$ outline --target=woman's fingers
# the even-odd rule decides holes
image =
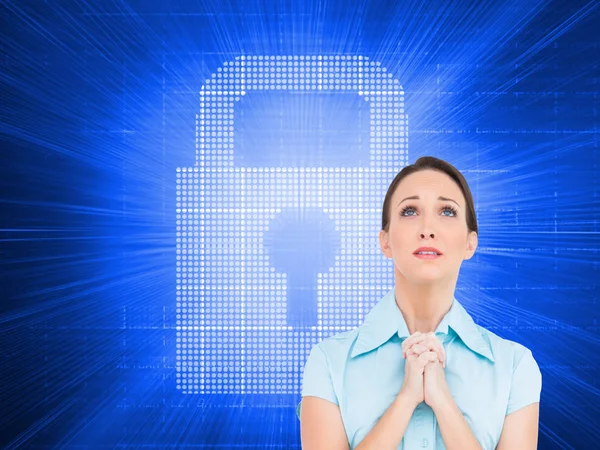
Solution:
[[[419,361],[424,365],[430,362],[432,362],[439,361],[437,353],[433,351],[428,351],[421,353],[418,358]]]
[[[414,334],[405,339],[402,344],[403,350],[405,350],[416,343],[422,343],[436,337],[435,333],[431,332],[425,333],[416,332]]]
[[[403,351],[405,351],[413,345],[417,343],[422,343],[428,340],[432,337],[436,337],[431,333],[423,334],[416,334],[420,332],[416,332],[414,335],[410,336],[405,340],[403,341],[402,345]]]
[[[432,340],[435,347],[438,354],[439,360],[442,364],[444,368],[445,367],[445,363],[446,355],[443,345],[437,337],[434,337]]]
[[[416,333],[410,336],[403,341],[402,345],[403,351],[406,351],[409,347],[415,343],[420,342],[424,340],[426,335],[419,333],[421,332],[416,332]]]
[[[424,345],[420,344],[414,344],[409,350],[418,355],[419,355],[425,352],[430,351],[430,349]]]
[[[410,348],[407,352],[407,357],[415,355],[417,360],[423,367],[430,362],[440,362],[439,357],[437,352],[426,349],[422,352],[422,348],[419,348],[419,344],[417,344]],[[415,352],[413,349],[417,346],[418,352]]]
[[[408,345],[423,339],[427,336],[427,333],[422,333],[418,331],[408,337],[404,340],[403,345]]]
[[[437,338],[433,332],[429,332],[429,333],[417,335],[416,333],[408,338],[402,343],[403,354],[406,359],[408,349],[415,347],[416,345],[420,345],[420,351],[414,353],[416,354],[420,354],[424,351],[423,347],[427,350],[437,351],[439,360],[445,368],[446,358],[445,350],[441,341]]]
[[[431,352],[435,354],[437,359],[442,363],[443,367],[445,367],[444,355],[439,348],[430,348],[425,345],[421,344],[414,344],[407,352],[407,354],[411,353],[419,356],[424,353]]]

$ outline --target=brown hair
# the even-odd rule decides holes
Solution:
[[[414,173],[425,170],[435,170],[446,174],[455,181],[463,193],[466,203],[466,221],[469,232],[473,231],[478,232],[478,228],[473,199],[470,189],[466,180],[460,171],[446,161],[430,156],[422,156],[414,164],[405,166],[395,177],[388,188],[383,205],[382,218],[382,229],[389,233],[390,213],[390,205],[392,196],[400,182],[407,176]]]

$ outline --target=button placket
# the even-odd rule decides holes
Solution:
[[[427,405],[423,404],[422,418],[423,422],[421,427],[419,428],[420,442],[422,448],[426,448],[430,446],[430,442],[434,442],[435,437],[435,433],[431,434],[434,429],[435,416],[432,409]]]

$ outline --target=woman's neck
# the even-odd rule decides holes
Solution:
[[[445,285],[439,284],[427,284],[417,285],[410,283],[404,278],[398,279],[398,276],[394,287],[395,291],[396,302],[404,318],[411,335],[418,331],[425,333],[435,330],[452,305],[454,294],[455,283],[450,283]]]

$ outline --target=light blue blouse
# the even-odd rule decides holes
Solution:
[[[394,287],[368,313],[362,325],[352,330],[336,334],[323,340],[312,348],[304,368],[302,386],[302,396],[318,396],[336,404],[340,409],[350,448],[354,449],[364,438],[388,408],[403,385],[405,365],[401,344],[410,335],[405,320],[396,303]],[[446,354],[445,376],[453,397],[474,434],[484,450],[494,450],[498,444],[506,415],[532,403],[540,401],[542,379],[540,370],[530,350],[521,344],[502,338],[477,324],[455,297],[450,309],[434,331],[443,343]],[[433,410],[423,401],[414,411],[398,450],[421,448],[446,450]],[[301,401],[295,410],[300,418]]]

